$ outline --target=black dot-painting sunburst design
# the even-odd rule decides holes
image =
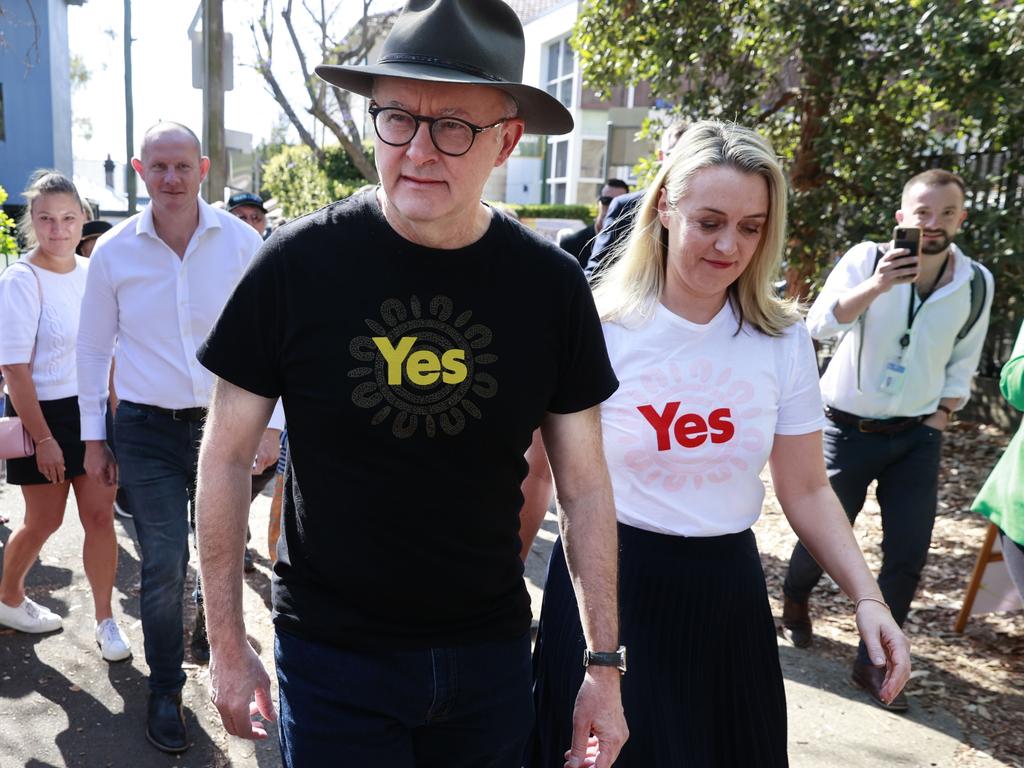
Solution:
[[[422,428],[428,437],[459,434],[465,427],[468,418],[483,419],[480,402],[495,397],[498,387],[498,381],[483,368],[497,361],[497,355],[486,351],[493,338],[491,330],[482,324],[472,322],[473,310],[465,310],[456,315],[454,302],[446,296],[435,296],[424,309],[418,297],[412,296],[407,305],[399,299],[388,299],[381,304],[379,319],[365,319],[371,335],[355,337],[350,343],[350,354],[361,364],[348,371],[349,379],[358,380],[352,391],[352,401],[356,406],[373,411],[371,422],[374,426],[388,424],[395,438],[409,438]],[[404,359],[417,355],[440,361],[446,355],[457,358],[456,373],[449,371],[447,380],[438,373],[436,380],[421,385],[411,379],[403,361],[400,382],[389,383],[389,366],[394,377],[396,361],[389,362],[376,339],[386,338],[389,350],[402,348],[403,339],[416,338],[413,346],[407,350]]]

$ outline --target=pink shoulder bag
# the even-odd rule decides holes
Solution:
[[[34,455],[35,451],[34,441],[23,425],[20,416],[2,416],[0,420],[0,459],[7,459],[22,458]],[[41,319],[43,295],[40,280],[33,267],[25,263],[26,267],[30,269],[36,281],[40,305],[40,311],[29,364],[29,373],[33,369],[36,346]]]

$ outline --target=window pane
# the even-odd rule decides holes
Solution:
[[[577,204],[588,205],[597,201],[597,198],[603,185],[598,183],[590,182],[580,182],[577,188]]]
[[[547,81],[551,81],[556,80],[558,76],[559,54],[560,43],[556,42],[547,47],[548,61],[548,66]]]
[[[568,39],[567,40],[562,41],[562,60],[559,74],[563,76],[571,74],[573,72],[574,56],[573,51],[568,43]]]
[[[562,141],[552,146],[556,149],[553,164],[554,170],[553,177],[562,178],[567,175],[568,153],[568,142]]]
[[[567,78],[560,83],[560,93],[558,97],[562,104],[569,108],[571,108],[573,104],[572,99],[572,92],[573,82],[571,78]]]
[[[584,139],[582,143],[581,164],[580,175],[583,177],[603,177],[604,173],[604,156],[605,142],[600,140],[588,140]]]
[[[552,204],[564,204],[566,196],[566,183],[557,183],[552,186]]]

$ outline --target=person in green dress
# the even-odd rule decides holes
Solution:
[[[1016,433],[979,493],[972,506],[972,510],[986,517],[1000,529],[1000,543],[1006,565],[1019,592],[1024,600],[1024,423]],[[1000,386],[1003,396],[1014,408],[1024,411],[1024,325],[1023,323],[1010,357],[1002,369]]]

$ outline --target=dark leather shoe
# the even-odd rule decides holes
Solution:
[[[902,691],[895,696],[891,702],[887,703],[883,700],[880,693],[885,675],[885,668],[880,668],[859,661],[855,661],[852,669],[851,678],[852,683],[867,692],[874,702],[883,709],[893,712],[906,712],[909,707],[906,696]]]
[[[205,613],[204,606],[200,604],[197,607],[195,625],[191,635],[190,644],[190,650],[194,662],[198,664],[207,664],[210,659],[210,648],[205,623]]]
[[[796,648],[805,648],[811,645],[813,636],[812,625],[809,615],[808,602],[799,602],[784,596],[784,601],[782,618],[783,636],[791,642]]]
[[[146,735],[148,741],[159,750],[173,755],[186,751],[189,745],[180,694],[163,694],[149,693]]]

